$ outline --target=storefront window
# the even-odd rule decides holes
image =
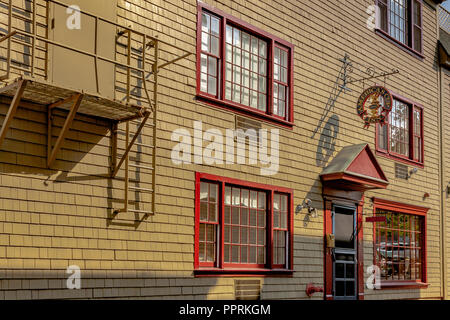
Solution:
[[[376,222],[374,230],[374,257],[376,265],[380,268],[380,274],[382,285],[406,285],[411,284],[422,285],[426,285],[426,218],[427,208],[419,207],[373,198],[375,216],[385,218],[385,222]]]

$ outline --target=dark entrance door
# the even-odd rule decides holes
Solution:
[[[356,213],[356,207],[350,207],[334,205],[332,213],[333,234],[335,235],[335,247],[333,250],[333,298],[337,300],[353,300],[357,299],[357,268]]]

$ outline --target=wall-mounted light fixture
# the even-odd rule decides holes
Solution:
[[[313,207],[312,206],[312,202],[310,199],[306,198],[301,205],[297,205],[296,210],[296,214],[300,213],[305,207],[308,209],[307,215],[311,217],[316,218],[317,216],[317,210]]]
[[[447,192],[447,197],[450,197],[450,181],[448,185],[447,184],[447,189],[446,194]]]

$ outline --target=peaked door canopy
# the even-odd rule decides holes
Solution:
[[[381,167],[375,157],[368,144],[363,144],[351,145],[343,148],[323,171],[320,175],[323,184],[338,189],[364,191],[370,189],[385,189],[389,183]]]

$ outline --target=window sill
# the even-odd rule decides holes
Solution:
[[[424,163],[422,163],[412,160],[404,158],[391,154],[378,150],[376,150],[376,155],[381,156],[386,158],[406,164],[414,166],[421,168],[424,168]]]
[[[381,37],[390,42],[404,51],[417,58],[418,59],[422,60],[425,58],[423,54],[419,52],[418,52],[406,45],[400,42],[381,29],[375,29],[375,33],[379,35]]]
[[[429,283],[426,283],[418,281],[404,281],[401,280],[397,281],[381,281],[381,289],[414,289],[427,288],[429,285]]]
[[[265,277],[270,276],[281,276],[290,277],[294,274],[294,270],[284,269],[240,269],[238,268],[234,269],[230,268],[226,269],[212,268],[205,267],[201,267],[194,270],[194,274],[196,277],[217,276],[223,276],[228,277],[237,276],[261,276]]]
[[[218,107],[230,111],[230,110],[239,114],[249,116],[253,118],[284,127],[289,129],[293,128],[294,124],[293,122],[284,120],[279,117],[270,115],[261,111],[255,110],[233,103],[215,98],[208,95],[200,93],[197,93],[197,100],[204,102],[211,106]]]

